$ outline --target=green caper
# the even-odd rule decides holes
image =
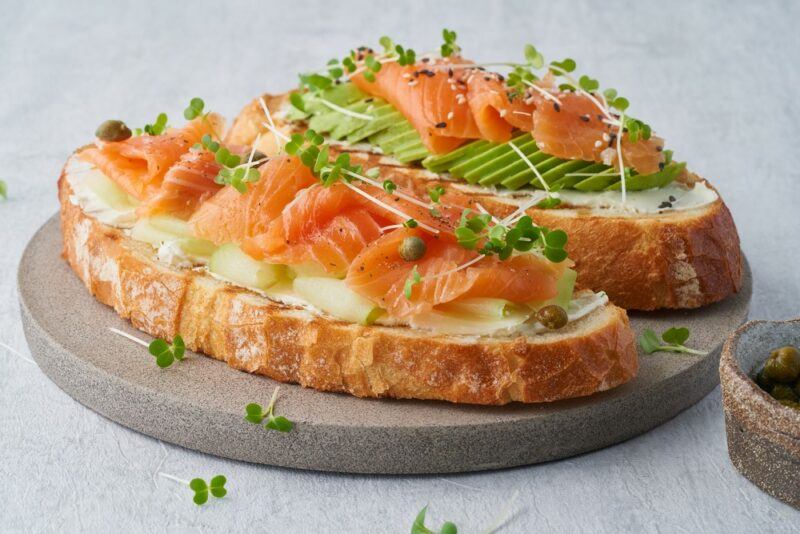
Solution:
[[[766,377],[775,382],[782,383],[792,383],[800,377],[800,351],[796,348],[792,346],[784,346],[773,351],[764,366],[763,373]]]
[[[764,375],[763,369],[756,374],[756,383],[765,391],[769,392],[775,383]]]
[[[420,238],[415,236],[411,236],[403,239],[399,247],[399,255],[406,261],[416,261],[422,258],[426,252],[426,243]]]
[[[557,305],[549,305],[543,307],[536,312],[536,317],[539,322],[549,329],[554,330],[564,327],[568,321],[568,316],[565,310],[561,307]]]
[[[777,400],[788,400],[794,402],[800,400],[796,394],[791,387],[783,384],[778,384],[772,388],[771,392],[771,396]]]
[[[112,142],[122,141],[131,137],[132,133],[130,129],[126,126],[124,122],[117,120],[106,120],[96,129],[96,137],[103,141]]]

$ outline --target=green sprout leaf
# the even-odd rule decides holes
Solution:
[[[599,88],[599,82],[595,79],[593,79],[586,75],[582,75],[579,79],[579,84],[580,88],[587,92],[591,93],[595,91]]]
[[[227,479],[222,475],[217,475],[211,479],[210,483],[206,483],[205,479],[197,478],[193,479],[189,482],[189,486],[194,492],[193,501],[199,506],[204,504],[208,501],[209,493],[215,497],[220,498],[224,497],[227,493],[225,486]]]
[[[418,226],[418,222],[414,219],[412,218],[405,221],[404,220],[403,226],[407,228],[415,228]]]
[[[304,100],[300,93],[296,92],[292,92],[289,97],[291,105],[300,111],[304,112],[306,111],[305,104]]]
[[[576,68],[576,64],[574,60],[570,58],[567,58],[562,61],[554,61],[550,62],[551,68],[555,68],[556,72],[553,74],[557,74],[568,73],[573,72]]]
[[[530,44],[526,44],[524,48],[524,54],[527,64],[533,68],[538,69],[542,67],[544,63],[544,59],[542,55],[534,46]]]
[[[7,199],[7,185],[5,181],[1,180],[0,181],[0,195],[4,200]]]
[[[445,188],[440,185],[438,185],[433,188],[428,190],[429,198],[430,196],[431,201],[438,204],[441,196],[445,193]]]
[[[453,523],[448,521],[442,524],[442,526],[438,532],[431,530],[425,526],[425,522],[427,510],[427,504],[417,515],[411,529],[411,534],[458,534],[457,526]]]
[[[677,328],[673,327],[662,333],[661,340],[653,330],[647,329],[643,332],[639,339],[639,344],[645,353],[650,354],[660,351],[665,352],[687,353],[697,355],[705,355],[707,352],[689,348],[684,345],[690,335],[689,329],[684,327]]]
[[[191,99],[189,106],[184,110],[184,117],[188,120],[192,120],[203,114],[204,102],[200,97],[196,97]]]
[[[181,361],[184,359],[185,347],[184,341],[180,335],[176,334],[171,345],[163,339],[156,339],[150,343],[148,349],[151,355],[155,356],[157,365],[161,368],[166,368],[172,365],[175,360]]]
[[[442,32],[442,34],[444,41],[440,48],[441,56],[444,57],[448,57],[454,54],[458,54],[460,51],[460,47],[456,44],[457,35],[455,31],[452,31],[445,28]]]
[[[412,270],[409,278],[405,281],[404,288],[404,295],[406,299],[411,300],[412,295],[413,287],[421,282],[421,276],[418,271],[416,264]]]
[[[276,388],[268,405],[266,410],[263,410],[260,404],[254,403],[248,404],[245,408],[245,414],[244,419],[249,422],[255,424],[260,424],[267,418],[267,422],[264,428],[269,429],[276,430],[280,432],[290,432],[293,428],[293,423],[287,418],[283,416],[274,416],[274,408],[276,401],[279,388]]]
[[[152,124],[146,124],[143,131],[149,135],[154,136],[163,134],[167,127],[168,116],[164,113],[160,113],[157,117],[156,121]]]
[[[397,185],[392,181],[387,179],[382,184],[383,189],[388,193],[391,194],[397,189]]]

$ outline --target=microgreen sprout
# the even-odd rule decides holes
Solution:
[[[436,186],[428,190],[428,194],[430,198],[433,203],[438,204],[442,195],[445,194],[445,188],[440,185],[436,185]]]
[[[167,473],[159,472],[159,476],[166,478],[185,485],[194,491],[193,502],[199,506],[206,503],[210,494],[217,498],[223,498],[227,493],[225,486],[227,480],[225,476],[221,475],[215,476],[208,482],[201,478],[195,478],[190,481],[185,480]]]
[[[274,416],[274,408],[278,393],[280,387],[276,387],[266,410],[263,410],[262,406],[256,403],[248,404],[245,408],[245,414],[244,419],[249,422],[260,425],[266,417],[267,422],[264,428],[269,429],[276,430],[280,432],[287,432],[291,431],[293,427],[293,423],[284,416]]]
[[[655,332],[650,329],[646,329],[640,337],[639,342],[643,350],[648,354],[659,351],[685,353],[697,355],[705,355],[707,352],[689,348],[684,345],[690,335],[689,329],[684,327],[677,328],[673,327],[663,332],[660,340]]]
[[[391,194],[397,189],[397,185],[392,181],[387,179],[382,182],[382,186],[385,191],[390,194]]]
[[[415,228],[418,226],[418,222],[414,219],[412,218],[403,222],[403,227],[410,228]]]
[[[471,215],[471,210],[465,209],[462,213],[460,225],[456,228],[455,233],[458,243],[463,247],[469,250],[476,250],[481,254],[488,256],[496,254],[500,260],[505,260],[511,257],[514,251],[527,252],[535,247],[549,260],[556,263],[563,261],[567,258],[567,252],[563,249],[567,241],[567,234],[562,230],[552,230],[534,225],[530,216],[525,215],[519,218],[513,226],[497,223],[492,225],[491,214],[485,213]]]
[[[168,118],[166,113],[161,112],[157,117],[153,124],[146,124],[143,129],[137,127],[134,131],[134,135],[140,136],[144,133],[153,136],[161,135],[166,131]]]
[[[0,197],[5,200],[7,199],[7,185],[5,181],[1,180],[0,181]]]
[[[309,167],[320,180],[324,186],[329,186],[341,180],[349,183],[352,179],[348,172],[357,174],[361,172],[361,167],[357,165],[351,165],[349,153],[340,153],[332,163],[330,159],[330,150],[328,144],[323,144],[324,138],[313,130],[309,129],[303,134],[293,134],[284,147],[288,154],[297,156],[305,166]]]
[[[441,57],[448,57],[452,55],[458,55],[461,49],[456,42],[457,35],[455,31],[452,31],[445,28],[442,32],[444,43],[440,46]]]
[[[148,349],[150,353],[156,358],[157,365],[161,368],[166,368],[172,365],[176,360],[181,361],[184,359],[185,347],[184,341],[180,335],[176,334],[171,344],[163,339],[156,339],[149,344]]]
[[[414,65],[416,62],[416,54],[414,50],[409,48],[405,49],[399,44],[395,46],[395,51],[398,57],[397,61],[401,66]]]
[[[432,530],[425,526],[425,520],[428,507],[427,504],[418,514],[415,519],[411,529],[411,534],[458,534],[457,526],[453,523],[448,521],[443,523],[439,531]]]
[[[188,120],[192,120],[203,114],[203,110],[205,105],[203,100],[199,97],[195,97],[190,100],[189,106],[184,110],[184,117]]]
[[[231,153],[229,149],[223,146],[212,138],[210,134],[205,134],[201,139],[200,147],[205,149],[215,154],[215,160],[222,167],[215,178],[215,182],[222,185],[227,184],[232,186],[238,191],[243,194],[247,192],[247,183],[257,182],[260,177],[259,171],[254,167],[252,162],[242,164],[242,157]]]
[[[406,299],[410,300],[412,295],[413,287],[421,282],[422,278],[420,274],[416,265],[413,268],[409,277],[405,282],[404,287],[404,295]]]

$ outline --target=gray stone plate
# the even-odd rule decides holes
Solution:
[[[687,325],[692,331],[690,345],[712,351],[703,357],[668,353],[640,354],[640,373],[633,381],[611,391],[585,398],[540,405],[513,404],[503,407],[483,407],[428,401],[366,400],[339,394],[323,393],[283,383],[276,411],[295,422],[295,430],[284,435],[243,421],[244,406],[252,401],[266,405],[277,382],[228,368],[225,364],[193,353],[182,363],[161,371],[145,348],[108,332],[107,327],[116,327],[148,340],[107,307],[95,301],[60,256],[61,242],[58,218],[54,217],[37,232],[25,251],[19,269],[19,289],[22,318],[32,354],[44,373],[77,401],[115,422],[162,440],[223,457],[278,466],[341,472],[406,474],[475,471],[536,463],[583,453],[623,441],[663,423],[702,398],[718,383],[717,369],[721,345],[728,334],[745,320],[752,292],[749,267],[742,292],[724,302],[694,311],[630,314],[637,334],[647,327],[660,331],[675,325]]]

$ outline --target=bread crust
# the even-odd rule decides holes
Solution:
[[[272,301],[248,290],[221,282],[200,271],[172,269],[154,260],[152,247],[129,238],[121,230],[102,224],[70,201],[71,188],[63,173],[58,183],[64,258],[98,301],[113,307],[120,317],[129,319],[133,326],[153,336],[171,339],[179,332],[189,348],[227,363],[233,368],[324,391],[345,392],[360,397],[385,397],[444,400],[449,402],[499,405],[514,401],[535,403],[588,395],[618,386],[636,376],[639,359],[625,310],[609,304],[559,331],[530,337],[468,339],[456,336],[430,335],[404,327],[364,326],[346,323]]]
[[[605,291],[615,304],[630,310],[683,309],[696,308],[719,301],[739,291],[742,283],[743,263],[738,234],[729,210],[719,196],[715,202],[697,209],[638,216],[602,214],[596,210],[559,208],[546,210],[532,209],[527,211],[539,225],[565,230],[570,238],[566,248],[576,265],[579,286],[597,291]],[[427,171],[388,164],[387,159],[373,154],[351,152],[357,161],[367,166],[381,166],[389,174],[385,177],[402,182],[404,178],[416,189],[423,192],[435,183],[451,188],[454,182],[434,180]],[[235,120],[228,135],[229,143],[249,145],[259,132],[266,132],[261,126],[264,114],[256,98],[245,107]],[[515,209],[495,195],[470,193],[473,198],[495,214],[502,215]],[[262,97],[272,113],[276,113],[286,101],[286,95],[266,95]],[[277,145],[267,135],[263,142],[265,150]],[[276,120],[277,127],[288,127],[285,123]]]

